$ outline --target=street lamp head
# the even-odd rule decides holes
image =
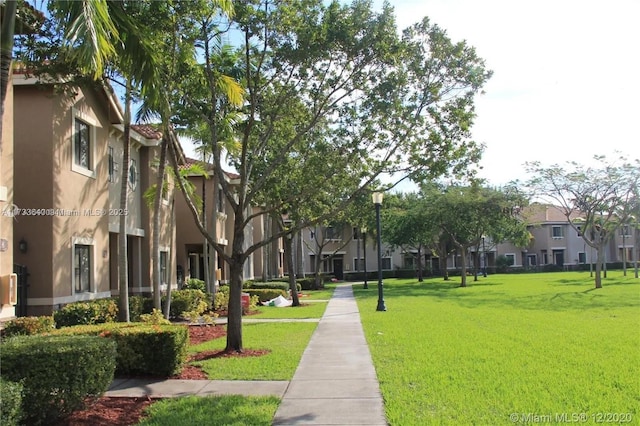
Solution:
[[[382,204],[383,198],[383,193],[381,192],[373,192],[372,195],[373,203],[376,204]]]

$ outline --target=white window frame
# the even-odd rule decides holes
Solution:
[[[578,254],[578,260],[577,258],[578,264],[585,264],[587,263],[587,259],[586,252],[582,251],[580,251],[576,254]],[[581,254],[583,258],[581,262]]]
[[[365,266],[363,257],[358,258],[354,257],[353,259],[353,263],[354,271],[363,271]]]
[[[386,257],[382,257],[381,262],[381,269],[384,270],[392,270],[393,265],[392,261],[392,257],[388,256]],[[388,260],[389,266],[388,268],[385,268],[385,264],[387,259]]]
[[[70,145],[71,153],[71,170],[82,175],[95,179],[96,177],[96,139],[97,135],[96,128],[99,126],[96,120],[79,110],[72,108],[71,129],[71,141]],[[76,120],[81,121],[87,125],[89,129],[89,168],[76,164],[75,157],[76,131]]]
[[[160,257],[159,261],[160,265],[160,279],[161,285],[167,285],[169,280],[168,275],[169,255],[169,251],[165,249],[160,249]],[[162,261],[164,256],[164,262]]]
[[[509,267],[513,267],[517,265],[517,257],[515,253],[506,253],[504,254],[505,258],[512,258],[513,260],[513,261]]]
[[[71,243],[71,289],[73,295],[79,294],[94,293],[96,292],[95,283],[95,242],[93,238],[83,237],[73,237]],[[75,269],[76,267],[75,263],[76,257],[76,246],[89,246],[89,283],[88,290],[84,291],[76,291],[76,273]]]
[[[137,189],[139,181],[139,175],[137,163],[136,159],[131,158],[130,161],[129,166],[127,171],[128,175],[128,183],[131,190],[134,191]],[[132,173],[134,174],[133,175],[134,179],[132,179]],[[132,168],[133,168],[133,172],[132,172]]]
[[[562,226],[560,225],[552,225],[551,230],[551,235],[553,239],[563,239],[564,237],[564,231]],[[558,233],[561,235],[555,235],[555,232],[554,232],[557,228],[560,232]]]

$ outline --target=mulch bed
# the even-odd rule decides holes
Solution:
[[[144,418],[144,410],[155,401],[148,397],[102,397],[96,400],[87,401],[87,409],[76,411],[57,426],[125,426],[134,425]],[[189,330],[189,336],[190,346],[226,336],[226,327],[222,326],[202,325],[190,325]],[[242,357],[261,356],[271,352],[267,350],[258,350],[246,349],[242,352],[227,352],[223,350],[202,352],[190,357],[188,361],[196,361],[220,357]],[[194,380],[207,379],[206,374],[197,366],[186,364],[180,373],[170,379]]]

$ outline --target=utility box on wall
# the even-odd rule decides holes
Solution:
[[[2,276],[0,284],[0,303],[3,305],[10,305],[15,306],[17,303],[17,289],[18,285],[17,278],[17,274],[13,273],[8,275]]]

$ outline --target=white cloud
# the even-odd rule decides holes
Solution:
[[[640,34],[637,18],[640,14],[640,2],[632,0],[594,1],[562,0],[512,1],[502,0],[397,0],[392,2],[396,11],[398,26],[404,28],[424,16],[445,29],[454,41],[466,39],[495,73],[485,89],[486,93],[477,99],[477,117],[473,138],[485,143],[487,148],[481,164],[484,170],[481,175],[497,185],[522,177],[523,163],[528,160],[539,160],[545,164],[562,163],[568,159],[586,163],[596,154],[612,155],[616,149],[637,159],[638,133],[634,125],[639,117],[640,83],[636,75],[640,66],[637,44]]]

